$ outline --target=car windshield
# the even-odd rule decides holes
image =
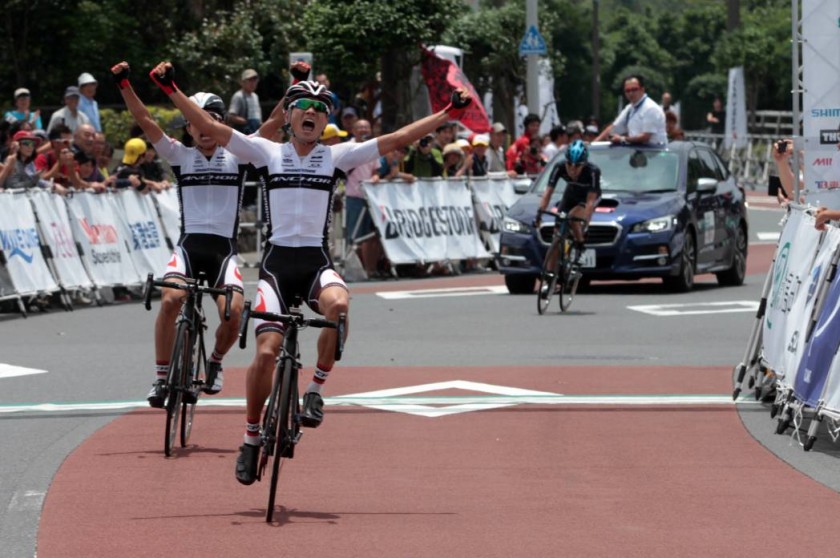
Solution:
[[[591,149],[589,160],[601,169],[601,192],[628,192],[649,193],[676,191],[678,186],[679,156],[676,152],[636,149],[625,147],[615,147],[606,149]],[[538,193],[544,191],[551,171],[547,168],[538,178],[533,192]],[[561,154],[552,160],[552,164],[563,164],[564,158]]]

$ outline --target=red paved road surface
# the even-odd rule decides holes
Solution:
[[[744,430],[733,407],[580,408],[524,405],[502,409],[430,418],[362,408],[330,407],[323,428],[306,432],[296,457],[283,471],[276,524],[264,524],[267,482],[243,488],[233,480],[235,452],[243,427],[242,410],[200,410],[192,446],[171,460],[162,456],[163,413],[139,410],[115,421],[80,446],[62,466],[46,498],[38,547],[38,558],[138,556],[446,557],[577,556],[746,556],[833,555],[840,544],[840,496],[794,470],[762,448]],[[458,379],[569,394],[624,393],[729,393],[732,370],[720,368],[609,367],[488,368],[342,368],[330,377],[329,396]],[[242,371],[231,369],[225,396],[242,396]],[[800,522],[803,528],[778,528],[787,521]]]

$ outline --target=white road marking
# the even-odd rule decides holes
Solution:
[[[614,407],[637,406],[697,406],[745,404],[759,404],[751,394],[746,394],[734,402],[730,395],[714,394],[682,395],[678,394],[664,395],[567,395],[542,392],[534,392],[529,395],[475,395],[453,396],[372,396],[350,395],[324,398],[325,405],[333,407],[340,406],[359,406],[426,416],[439,416],[475,410],[524,404],[562,406],[601,406]],[[87,403],[56,403],[0,405],[0,414],[103,411],[138,409],[151,410],[146,400],[137,401]],[[245,398],[208,398],[199,400],[198,405],[203,407],[245,408]],[[447,405],[453,408],[431,407],[434,405]]]
[[[8,511],[31,510],[41,510],[45,496],[45,492],[41,491],[28,490],[23,492],[18,491],[13,494],[8,507]]]
[[[376,293],[379,297],[390,300],[401,299],[410,299],[463,296],[490,295],[505,294],[508,289],[504,286],[486,286],[484,287],[469,287],[443,288],[401,291],[385,291]]]
[[[10,364],[0,363],[0,378],[5,378],[39,374],[47,373],[47,370],[29,368],[11,365]]]
[[[716,314],[740,312],[755,312],[759,306],[759,301],[725,301],[723,302],[697,303],[628,306],[628,309],[659,317],[680,316],[710,314]]]
[[[781,232],[758,232],[757,235],[758,239],[762,241],[777,241],[780,237]]]

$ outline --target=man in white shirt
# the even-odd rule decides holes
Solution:
[[[599,141],[608,137],[613,144],[635,144],[657,146],[664,146],[667,142],[667,137],[664,112],[661,107],[646,94],[643,79],[640,75],[630,75],[624,81],[624,94],[629,102],[619,114],[615,121],[599,134],[594,141]]]
[[[80,92],[78,87],[74,86],[70,86],[65,89],[64,100],[65,106],[52,114],[47,129],[48,133],[55,126],[59,124],[64,124],[74,133],[79,125],[86,124],[91,125],[90,119],[82,112],[78,110],[80,99]]]
[[[227,116],[229,124],[236,129],[246,134],[254,133],[259,129],[262,123],[262,114],[259,99],[256,90],[259,80],[259,75],[255,69],[247,69],[242,72],[240,81],[241,89],[232,95]]]
[[[89,73],[85,72],[78,77],[78,85],[81,95],[80,97],[79,110],[85,114],[90,120],[96,132],[102,132],[100,116],[98,104],[95,97],[97,91],[98,83],[96,79]]]

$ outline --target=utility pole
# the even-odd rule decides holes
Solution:
[[[601,100],[600,79],[600,48],[599,25],[599,0],[593,0],[592,35],[592,54],[593,58],[592,69],[592,113],[600,123],[600,104]]]
[[[527,54],[526,79],[527,105],[530,113],[541,115],[539,96],[538,73],[538,54]],[[526,28],[533,26],[537,27],[538,23],[538,0],[527,0],[526,5]]]

